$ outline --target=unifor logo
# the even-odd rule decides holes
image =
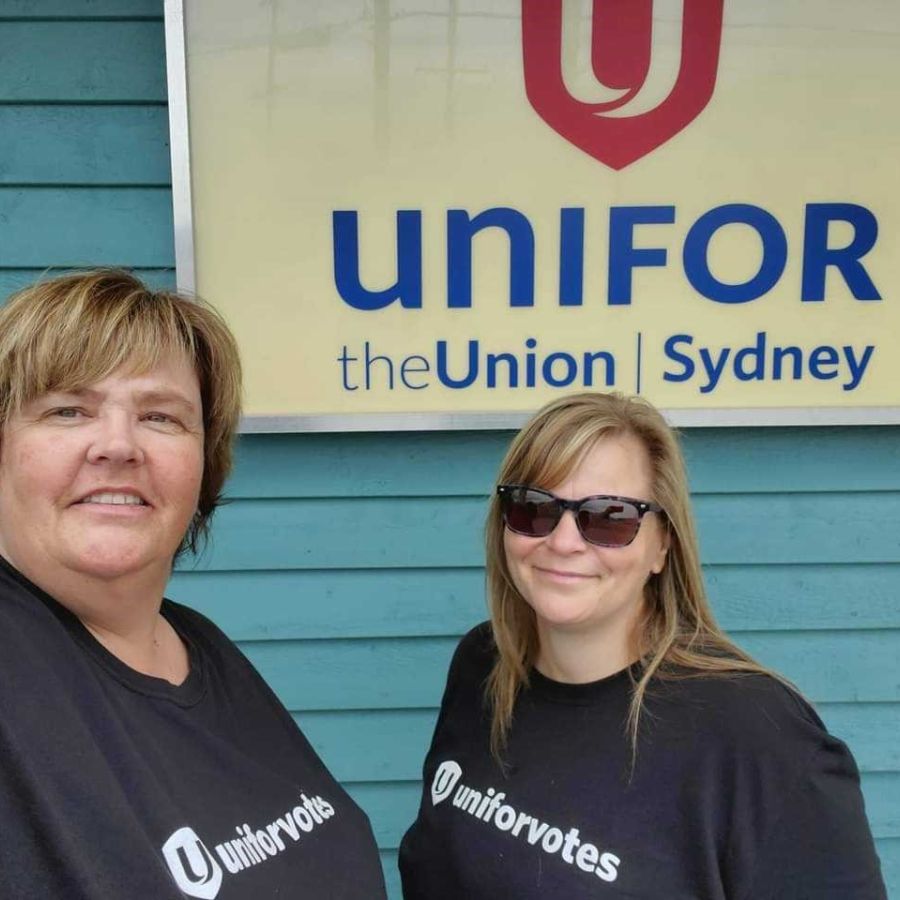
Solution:
[[[166,862],[177,885],[186,896],[208,900],[216,897],[221,886],[223,877],[222,869],[214,859],[206,846],[191,827],[182,827],[174,832],[164,844],[162,850]]]
[[[563,0],[522,0],[522,30],[525,85],[529,102],[547,124],[574,145],[617,171],[654,150],[688,125],[707,106],[715,87],[722,28],[723,0],[684,0],[670,5],[681,8],[680,57],[666,95],[646,109],[650,84],[667,78],[656,61],[660,54],[654,51],[653,32],[654,0],[594,0],[590,39],[592,71],[600,89],[605,89],[606,97],[592,102],[575,98],[566,86],[563,62]]]
[[[436,771],[432,782],[431,793],[433,805],[436,805],[449,797],[460,778],[462,774],[461,767],[454,760],[443,761]]]

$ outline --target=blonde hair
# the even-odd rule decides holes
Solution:
[[[615,393],[579,393],[552,402],[540,410],[515,437],[501,466],[498,483],[529,484],[546,487],[561,483],[599,439],[619,435],[632,435],[646,448],[652,474],[653,496],[640,499],[653,500],[662,507],[661,523],[668,536],[669,546],[663,571],[649,579],[644,589],[645,609],[637,637],[642,671],[634,686],[627,727],[635,753],[641,710],[651,679],[708,673],[768,672],[724,636],[714,619],[705,592],[683,460],[676,436],[659,412],[644,399]],[[501,760],[518,693],[528,682],[528,674],[538,656],[538,636],[534,612],[516,589],[508,567],[504,546],[504,521],[496,494],[490,505],[486,526],[486,555],[487,583],[493,634],[498,654],[486,687],[486,697],[492,713],[491,750]]]
[[[204,443],[204,468],[197,511],[179,551],[189,548],[194,552],[205,535],[232,464],[232,442],[240,416],[241,370],[236,341],[220,316],[207,304],[170,291],[152,291],[128,272],[106,269],[67,275],[30,285],[12,296],[0,311],[0,428],[29,402],[50,391],[79,389],[101,380],[123,367],[136,374],[148,372],[170,355],[184,355],[197,374],[203,409]]]

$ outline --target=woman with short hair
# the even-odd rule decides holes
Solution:
[[[455,653],[424,772],[425,790],[417,819],[402,841],[399,861],[405,900],[469,900],[624,897],[646,900],[885,900],[885,892],[852,757],[793,688],[734,645],[717,626],[705,596],[684,468],[676,437],[659,413],[642,398],[584,392],[544,406],[514,440],[503,462],[487,521],[487,578],[491,621],[466,634]]]
[[[162,597],[176,555],[197,547],[221,498],[240,410],[240,364],[233,336],[212,308],[173,293],[150,291],[126,272],[100,271],[58,278],[20,291],[0,312],[0,897],[68,900],[307,897],[367,900],[385,896],[379,859],[368,820],[331,776],[289,715],[240,651],[206,617]]]

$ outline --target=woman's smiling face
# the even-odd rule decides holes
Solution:
[[[657,514],[645,514],[633,543],[621,548],[599,547],[583,540],[572,513],[567,511],[555,529],[545,537],[527,537],[505,529],[504,544],[508,568],[517,590],[535,612],[539,637],[543,642],[552,631],[578,632],[606,639],[625,654],[643,607],[644,587],[649,577],[663,570],[668,542],[665,529]],[[619,434],[599,439],[563,481],[557,484],[537,485],[564,499],[575,500],[594,495],[624,496],[647,501],[654,499],[650,462],[643,444],[631,434]]]
[[[73,575],[107,581],[141,572],[165,579],[197,506],[204,462],[203,417],[198,377],[186,357],[170,357],[147,373],[133,374],[122,369],[80,391],[53,392],[37,397],[5,423],[0,444],[0,552],[39,586],[60,584]]]

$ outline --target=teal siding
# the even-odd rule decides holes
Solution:
[[[198,561],[176,572],[170,593],[215,618],[259,666],[331,767],[368,812],[378,837],[394,899],[399,897],[395,868],[397,845],[418,804],[420,769],[455,640],[484,615],[481,531],[487,497],[509,433],[431,433],[427,434],[247,435],[240,442],[237,466],[210,545]],[[719,619],[740,643],[796,681],[834,731],[850,743],[860,766],[869,813],[891,892],[900,897],[900,443],[900,427],[690,430],[685,440],[710,592]],[[52,268],[103,263],[131,266],[155,285],[174,282],[161,0],[0,0],[0,297]]]
[[[166,99],[166,74],[160,63],[164,58],[164,33],[161,21],[68,21],[6,20],[0,30],[0,80],[3,101],[25,103],[54,102],[148,102],[163,103]]]
[[[50,19],[71,20],[118,21],[132,19],[146,19],[154,21],[161,21],[163,4],[160,0],[4,0],[0,9],[0,21],[6,20],[23,19],[38,21]],[[138,52],[143,48],[135,47],[134,51]]]
[[[33,185],[64,185],[168,187],[170,178],[166,106],[92,105],[68,105],[55,103],[38,106],[24,104],[0,106],[0,186]]]

